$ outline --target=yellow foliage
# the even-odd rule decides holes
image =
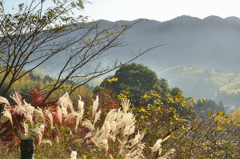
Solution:
[[[112,79],[108,79],[109,84],[110,83],[114,81],[118,81],[118,78],[113,77]]]
[[[232,117],[233,115],[233,120],[240,121],[240,107],[238,110],[234,111]]]

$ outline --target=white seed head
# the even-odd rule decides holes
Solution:
[[[8,101],[5,97],[0,96],[0,103],[4,103],[8,105],[9,107],[10,105]]]
[[[77,159],[77,152],[76,151],[72,151],[70,156],[71,158],[69,159]]]
[[[51,111],[48,109],[46,109],[45,112],[51,124],[51,128],[55,128],[53,126],[53,117]]]
[[[122,105],[124,114],[126,114],[130,106],[130,100],[128,100],[127,98],[122,100]]]
[[[161,146],[162,140],[163,139],[158,139],[153,147],[150,147],[151,150],[152,148],[152,152],[154,152],[158,151]]]
[[[2,111],[3,116],[9,119],[12,125],[13,125],[12,116],[10,111],[10,107],[5,107],[3,113]]]
[[[93,126],[100,118],[101,113],[101,111],[102,113],[101,108],[96,114],[95,117]]]
[[[86,120],[82,122],[82,125],[88,128],[92,131],[94,128],[94,127],[91,121],[90,120]]]
[[[35,110],[36,114],[39,115],[44,121],[44,116],[43,112],[41,108],[37,107]]]
[[[96,99],[93,103],[92,114],[92,118],[94,116],[98,108],[98,104],[99,100],[98,96],[96,96]]]
[[[41,144],[50,144],[48,145],[52,146],[52,142],[49,140],[43,140],[42,139]]]
[[[23,135],[28,136],[28,124],[27,126],[26,122],[21,123],[23,126],[25,134]]]
[[[79,110],[77,111],[82,112],[80,111],[84,110],[84,103],[85,102],[81,101],[81,96],[79,96],[78,104],[78,108]]]
[[[66,92],[63,96],[59,98],[58,103],[63,107],[61,108],[65,108],[67,110],[68,107],[71,111],[72,113],[74,111],[72,103],[72,101],[70,100],[68,92]]]

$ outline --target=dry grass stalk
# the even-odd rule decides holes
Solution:
[[[172,136],[170,135],[168,136],[161,141],[163,142],[170,138]]]
[[[110,153],[110,158],[113,159],[114,159],[111,154]]]
[[[158,155],[160,156],[162,152],[162,147],[160,147],[159,150],[159,154]]]
[[[56,142],[59,143],[59,137],[57,135],[56,140]]]
[[[122,145],[123,144],[121,140],[117,138],[117,139],[120,143]]]
[[[94,138],[91,138],[91,141],[98,147],[100,147]]]

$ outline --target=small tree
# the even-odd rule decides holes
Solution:
[[[103,87],[113,88],[117,95],[121,94],[125,89],[128,89],[128,97],[134,105],[138,106],[140,105],[141,97],[146,93],[150,92],[150,90],[152,90],[156,92],[161,94],[162,93],[161,82],[158,78],[156,73],[150,69],[148,67],[141,64],[133,63],[125,65],[121,67],[116,71],[114,76],[110,76],[104,79],[100,86]],[[114,82],[110,84],[108,80],[112,77],[118,79],[117,82]],[[152,87],[157,86],[154,88]]]
[[[102,59],[108,54],[104,53],[111,48],[123,46],[123,42],[120,39],[124,32],[140,21],[130,25],[123,25],[108,27],[100,27],[98,23],[86,23],[86,18],[81,15],[77,17],[73,17],[73,9],[81,10],[80,11],[84,9],[84,1],[80,0],[51,0],[52,6],[47,8],[49,0],[32,0],[29,5],[20,4],[17,13],[11,14],[5,13],[3,5],[3,1],[0,1],[0,59],[1,71],[4,75],[0,82],[0,90],[6,82],[7,77],[11,76],[6,88],[0,96],[5,96],[13,84],[27,74],[49,61],[54,61],[55,57],[63,54],[65,59],[62,64],[55,81],[51,86],[51,90],[45,93],[45,99],[37,106],[41,106],[49,98],[51,94],[57,90],[69,79],[74,82],[68,90],[69,94],[81,86],[93,79],[109,72],[119,67],[120,65],[117,60],[114,60],[105,67],[102,67]],[[134,56],[133,58],[125,62],[126,63],[130,62],[153,48],[151,48]],[[11,126],[0,134],[0,137],[10,130]],[[22,72],[23,68],[28,68],[23,74]],[[3,109],[3,105],[0,105],[0,113]],[[18,119],[23,120],[23,117]]]

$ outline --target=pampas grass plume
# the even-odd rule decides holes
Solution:
[[[8,105],[9,107],[10,105],[8,101],[5,97],[0,96],[0,103],[4,103]]]
[[[94,116],[98,108],[98,104],[99,100],[98,96],[96,96],[96,99],[93,103],[92,114],[92,118]]]
[[[13,125],[12,116],[10,110],[11,109],[5,108],[4,109],[3,113],[2,111],[3,116],[9,119],[12,125]]]

